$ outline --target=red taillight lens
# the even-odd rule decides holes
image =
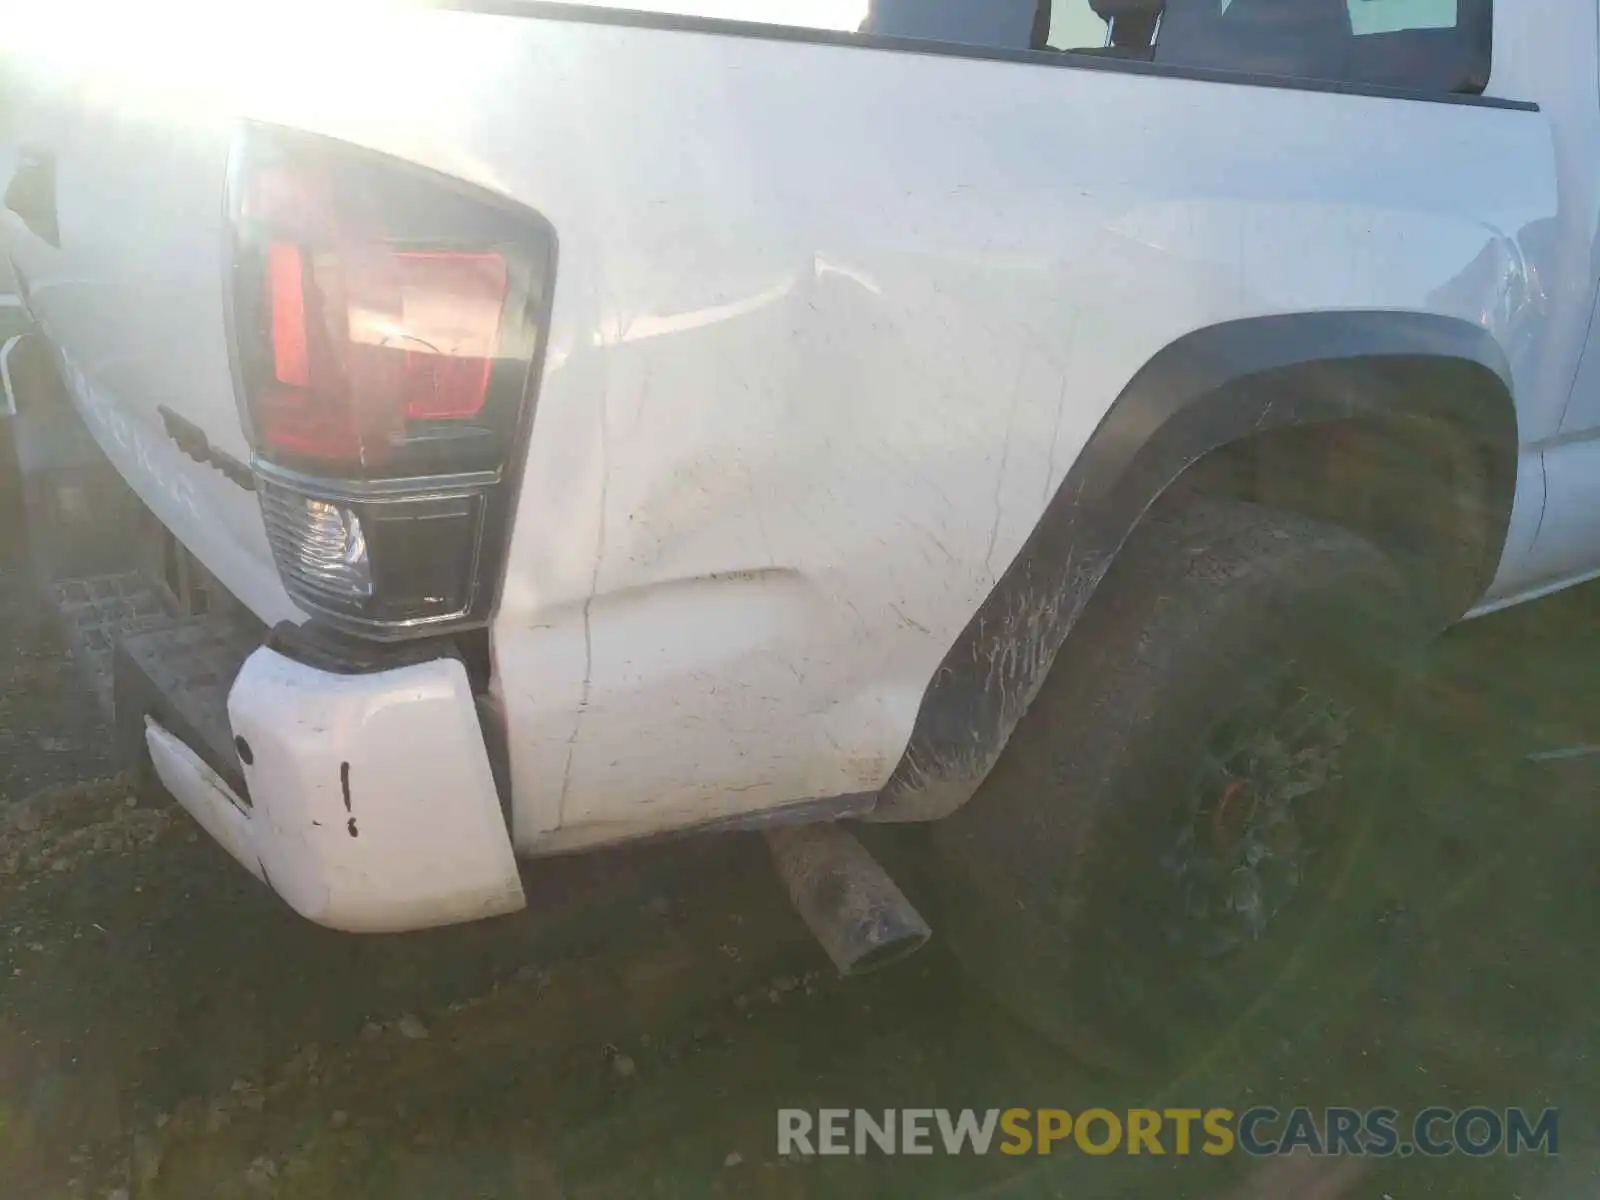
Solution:
[[[451,420],[475,417],[484,406],[507,287],[506,263],[497,253],[403,253],[395,255],[399,276],[401,369],[405,416],[411,420]]]
[[[313,136],[251,126],[240,141],[231,188],[235,240],[233,322],[235,360],[253,434],[270,540],[289,591],[309,607],[382,631],[385,626],[471,618],[485,609],[484,578],[502,550],[485,542],[508,517],[507,475],[524,412],[548,302],[554,245],[548,226],[534,214],[388,159]],[[365,593],[349,585],[357,577],[371,581]],[[333,538],[333,512],[347,537]]]
[[[306,251],[293,242],[274,240],[267,244],[264,307],[271,317],[272,381],[261,393],[258,414],[263,441],[270,448],[331,463],[381,468],[408,433],[408,423],[465,420],[480,416],[485,406],[508,287],[506,259],[494,252],[398,251],[379,245],[310,251],[312,270],[305,270]]]
[[[299,249],[290,243],[274,242],[268,246],[267,275],[275,378],[281,384],[294,387],[309,386],[309,373],[302,259]]]

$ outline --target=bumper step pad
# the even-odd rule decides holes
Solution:
[[[171,627],[178,620],[166,612],[156,591],[135,571],[61,579],[45,585],[45,597],[60,617],[69,649],[84,680],[94,694],[107,720],[113,717],[113,662],[116,643],[124,637]]]
[[[113,669],[115,722],[118,749],[131,761],[140,761],[145,751],[145,716],[150,716],[188,745],[242,798],[246,795],[245,781],[228,718],[227,697],[244,662],[261,644],[261,634],[226,613],[168,620],[168,624],[118,638]]]

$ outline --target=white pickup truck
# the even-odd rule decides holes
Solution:
[[[842,968],[874,963],[926,937],[921,918],[839,821],[931,824],[918,843],[936,923],[989,988],[1048,1029],[1086,1044],[1190,996],[1195,1022],[1316,918],[1368,790],[1364,752],[1406,652],[1451,622],[1600,574],[1600,326],[1595,325],[1600,179],[1596,8],[1586,0],[657,0],[651,12],[520,0],[236,6],[46,4],[8,19],[19,150],[0,220],[49,375],[20,406],[70,402],[153,521],[154,563],[183,619],[120,649],[117,725],[161,782],[230,853],[309,919],[350,931],[405,930],[515,911],[540,857],[680,831],[764,829],[798,904]]]

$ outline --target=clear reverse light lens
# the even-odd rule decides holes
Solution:
[[[364,598],[370,596],[372,587],[366,542],[359,517],[338,505],[315,499],[308,499],[306,503],[310,519],[306,542],[301,549],[302,557],[318,558],[325,564],[322,569],[330,576],[338,575],[350,593]]]
[[[279,568],[294,591],[303,590],[322,604],[342,609],[359,608],[371,597],[373,588],[371,565],[364,531],[359,515],[340,504],[299,495],[282,488],[268,486],[261,494],[269,537]]]

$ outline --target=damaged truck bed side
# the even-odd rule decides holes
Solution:
[[[130,639],[119,658],[117,721],[129,745],[226,849],[307,917],[349,931],[407,929],[514,911],[539,857],[684,830],[783,828],[774,850],[799,904],[844,968],[926,935],[920,916],[837,822],[933,822],[924,872],[961,957],[1019,1013],[1102,1054],[1131,1012],[1132,989],[1182,998],[1201,973],[1291,946],[1329,892],[1405,653],[1454,620],[1600,573],[1594,301],[1600,114],[1593,7],[1526,0],[820,0],[773,5],[665,0],[654,11],[497,0],[272,12],[171,1],[187,37],[163,38],[146,5],[74,30],[71,4],[30,20],[15,60],[21,147],[0,219],[49,378],[21,406],[70,403],[145,511],[167,598],[214,657],[187,677],[170,642]]]

